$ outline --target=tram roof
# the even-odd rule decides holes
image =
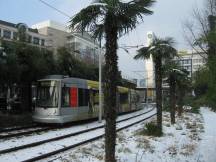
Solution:
[[[93,89],[97,89],[98,91],[99,87],[99,83],[98,81],[94,81],[90,80],[77,78],[65,76],[63,75],[49,75],[44,78],[38,81],[49,80],[61,80],[66,83],[69,82],[67,83],[72,83],[79,84],[86,87],[86,88]],[[122,93],[125,93],[129,91],[129,88],[120,86],[118,86],[118,91]]]

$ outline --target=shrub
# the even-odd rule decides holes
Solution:
[[[162,136],[162,132],[160,132],[160,131],[155,123],[151,122],[149,123],[147,123],[143,129],[137,132],[136,131],[136,135],[143,135],[141,136],[145,135],[154,136],[158,136],[156,137]]]

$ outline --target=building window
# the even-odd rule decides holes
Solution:
[[[45,44],[45,40],[43,39],[41,39],[41,46],[44,46]]]
[[[39,38],[35,37],[33,39],[33,44],[35,44],[39,45]]]
[[[11,31],[7,30],[4,30],[3,33],[3,37],[9,39],[11,39]]]
[[[16,40],[17,40],[17,32],[13,32],[13,39]]]

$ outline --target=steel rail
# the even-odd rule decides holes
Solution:
[[[70,137],[78,135],[99,129],[104,127],[104,125],[100,125],[102,126],[96,126],[98,127],[91,128],[76,132],[65,135],[60,136],[52,138],[49,139],[36,142],[24,145],[11,148],[3,150],[0,150],[0,155],[3,154],[4,154],[20,150],[33,147],[44,144],[49,142],[53,142],[54,141],[59,140]],[[149,110],[140,114],[129,117],[118,121],[115,123],[120,123],[130,119],[138,117],[148,113],[154,110],[154,108],[153,108]]]
[[[74,124],[78,124],[82,122],[84,122],[93,121],[97,119],[98,118],[91,118],[93,119],[89,119],[78,121],[76,121],[72,123],[70,123],[60,127],[59,126],[55,127],[56,126],[48,127],[44,127],[46,128],[41,127],[41,129],[37,129],[29,131],[25,131],[16,133],[12,133],[10,132],[17,131],[24,129],[29,129],[34,128],[34,126],[30,126],[26,126],[15,128],[4,129],[0,130],[0,133],[7,133],[7,132],[11,134],[5,135],[0,135],[0,139],[7,139],[9,138],[22,136],[31,134],[36,133],[52,130],[57,129],[61,129],[68,128],[74,125]],[[132,110],[132,111],[120,113],[119,115],[129,114],[130,113],[138,111],[136,110]],[[35,125],[35,127],[37,127],[39,126],[37,125]],[[0,153],[1,155],[1,150]]]
[[[5,133],[9,132],[16,131],[24,129],[33,128],[38,126],[36,124],[32,124],[32,125],[21,126],[8,128],[4,128],[0,129],[0,133]]]
[[[91,139],[80,142],[67,147],[62,148],[58,150],[53,151],[45,154],[43,154],[39,156],[35,157],[22,161],[23,162],[30,162],[44,159],[57,154],[68,150],[79,146],[85,144],[90,143],[88,142],[92,142],[101,138],[104,137],[105,134],[101,134],[103,135],[100,135]],[[150,116],[140,120],[136,122],[135,122],[123,127],[116,130],[118,132],[122,130],[130,127],[146,120],[147,120],[156,115],[156,113],[152,114],[154,115],[150,115]]]
[[[16,133],[12,134],[14,133],[5,135],[0,135],[0,139],[5,139],[15,137],[26,135],[27,135],[40,132],[51,130],[56,128],[53,127],[48,127],[44,128],[39,128],[34,130],[26,131]],[[30,127],[29,129],[31,129]]]

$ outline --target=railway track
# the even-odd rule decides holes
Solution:
[[[9,132],[16,131],[24,129],[32,128],[38,126],[36,124],[32,124],[30,125],[20,126],[14,127],[4,128],[0,129],[0,133],[5,133]]]
[[[44,127],[34,126],[32,127],[23,127],[19,129],[9,130],[11,131],[5,131],[0,133],[0,139],[6,139],[14,137],[24,136],[25,135],[29,135],[35,133],[37,133],[50,130],[55,129],[52,127]]]
[[[63,126],[52,126],[47,127],[47,126],[40,127],[36,124],[32,124],[32,125],[18,127],[12,128],[7,128],[0,130],[0,140],[2,139],[6,139],[14,137],[27,136],[32,135],[30,134],[35,134],[43,132],[57,129],[61,129],[68,128],[75,125],[75,124],[79,124],[83,122],[89,122],[98,119],[88,119],[90,120],[86,120],[78,122],[73,122],[71,125],[70,123]],[[128,114],[128,112],[124,112],[126,113],[121,113],[121,115]],[[136,112],[134,111],[133,111],[129,113]]]
[[[11,148],[2,150],[0,150],[0,159],[4,159],[7,161],[4,157],[10,157],[15,155],[17,156],[21,155],[25,159],[21,159],[17,161],[33,161],[43,159],[50,156],[67,150],[89,142],[93,141],[102,137],[103,137],[104,133],[104,124],[101,124],[101,125],[91,128],[80,131],[70,133],[65,135],[52,138],[45,140],[27,144],[16,147]],[[117,131],[127,128],[133,125],[148,119],[155,115],[155,109],[151,109],[146,112],[133,116],[123,119],[117,121],[118,126]],[[47,145],[55,145],[55,144],[59,145],[60,144],[59,148],[51,151],[49,151],[49,149],[45,150],[45,153],[41,153],[39,148],[48,147]],[[62,146],[61,143],[65,143],[67,141],[75,140],[76,142],[73,143],[68,145]],[[94,137],[89,139],[85,139],[87,138],[89,133],[91,134],[92,133],[98,135]],[[31,150],[30,154],[34,154],[33,157],[29,157],[28,153],[26,157],[22,155],[25,154],[29,152]],[[129,124],[125,124],[123,123],[127,123],[129,120],[134,121]],[[8,158],[10,159],[9,161],[13,159]]]

